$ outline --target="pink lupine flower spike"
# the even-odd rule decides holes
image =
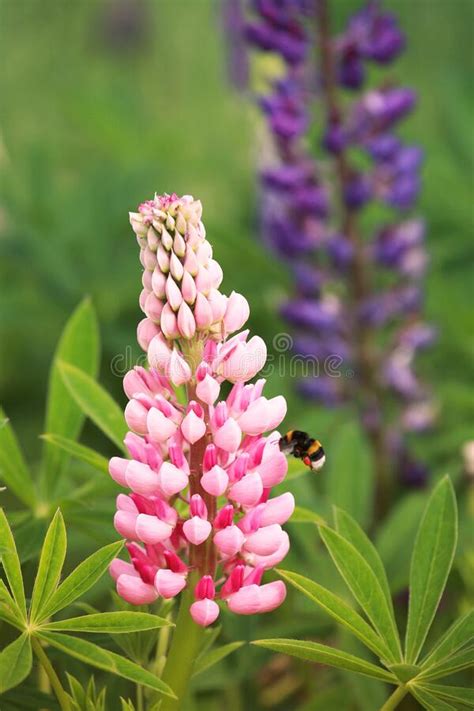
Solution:
[[[265,572],[283,559],[289,548],[289,539],[282,527],[294,511],[294,498],[289,492],[270,499],[270,489],[285,479],[287,460],[278,448],[280,435],[275,431],[287,412],[284,397],[267,398],[263,395],[264,379],[249,383],[266,362],[266,347],[262,339],[240,330],[250,315],[246,298],[234,292],[228,297],[219,291],[223,274],[204,232],[201,203],[190,196],[158,195],[140,205],[137,212],[130,214],[130,221],[138,241],[143,272],[140,306],[146,316],[138,325],[137,340],[147,354],[149,367],[136,367],[124,377],[124,389],[129,401],[124,412],[130,431],[124,440],[131,459],[112,457],[109,471],[115,482],[131,491],[119,494],[114,525],[126,540],[131,563],[116,559],[110,569],[120,595],[128,602],[139,605],[176,596],[189,585],[195,597],[189,611],[197,625],[210,625],[219,617],[219,601],[238,615],[273,611],[286,598],[283,581],[262,583]],[[176,398],[176,387],[186,386],[186,405]],[[225,379],[233,384],[226,398],[221,396]]]

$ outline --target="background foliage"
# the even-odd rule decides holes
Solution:
[[[127,211],[156,190],[192,194],[203,200],[207,230],[225,274],[224,287],[244,292],[252,307],[251,328],[270,342],[283,328],[275,309],[289,287],[284,268],[266,254],[258,238],[254,168],[262,130],[256,112],[227,84],[225,39],[221,33],[219,3],[208,0],[86,1],[68,3],[57,0],[1,0],[2,118],[0,125],[0,290],[0,398],[34,470],[39,456],[49,364],[65,320],[85,294],[90,295],[97,311],[103,344],[99,379],[122,405],[121,379],[111,372],[112,358],[123,353],[129,368],[137,354],[134,332],[138,317],[139,270],[137,248],[127,221]],[[427,313],[440,332],[438,344],[423,357],[425,374],[433,383],[440,404],[437,428],[416,445],[432,472],[433,481],[448,470],[455,483],[459,502],[461,533],[454,569],[445,596],[443,630],[466,605],[473,576],[467,515],[474,495],[462,473],[461,447],[472,434],[472,340],[470,336],[472,239],[472,142],[470,92],[473,4],[468,0],[406,0],[386,3],[398,12],[410,46],[393,71],[421,95],[419,109],[407,122],[405,133],[426,149],[425,185],[420,210],[428,220],[432,263],[427,286]],[[370,462],[350,412],[328,413],[297,399],[289,376],[269,375],[271,392],[285,392],[289,400],[288,426],[301,426],[321,437],[330,456],[319,481],[303,476],[292,483],[299,504],[324,516],[330,515],[329,502],[346,509],[374,535],[397,599],[397,616],[405,619],[410,546],[426,499],[425,493],[400,491],[387,521],[377,527],[372,520]],[[262,649],[237,651],[238,666],[221,664],[197,680],[204,709],[212,709],[219,688],[229,709],[250,708],[337,708],[350,691],[353,707],[368,711],[380,701],[380,684],[337,672],[297,664],[286,657],[271,657]],[[296,593],[274,617],[260,621],[226,618],[222,641],[305,635],[334,639],[334,627]],[[111,524],[115,486],[104,484],[108,497],[88,499],[81,522],[76,518],[72,562],[117,538]],[[337,591],[339,582],[311,524],[293,524],[293,551],[284,568],[303,568],[306,575]],[[116,450],[88,423],[82,440],[108,455]],[[77,474],[98,477],[92,469],[74,464],[65,486],[72,498]],[[90,602],[110,604],[110,583],[104,578]],[[17,542],[25,557],[32,556],[30,528]],[[342,17],[360,4],[354,0],[337,0],[337,11]],[[35,522],[39,545],[47,523],[41,510]],[[341,648],[360,654],[353,641],[339,634]],[[84,680],[86,671],[74,661],[66,669]],[[2,494],[7,511],[15,508],[13,496]]]

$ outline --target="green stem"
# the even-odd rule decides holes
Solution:
[[[380,711],[392,711],[397,708],[398,705],[406,695],[408,692],[408,687],[405,685],[400,685],[391,695],[385,703],[380,709]]]
[[[191,575],[186,589],[182,594],[180,605],[172,640],[163,674],[162,680],[169,685],[179,699],[175,700],[164,697],[159,711],[182,711],[183,703],[191,676],[194,663],[200,649],[203,633],[203,628],[197,625],[192,619],[189,612],[189,608],[194,599],[193,594],[196,576]]]
[[[55,671],[40,642],[32,636],[32,647],[37,657],[48,677],[61,707],[62,711],[71,711],[69,698],[61,683],[59,678]]]
[[[136,688],[136,703],[137,711],[143,711],[144,709],[144,699],[143,688],[142,686],[138,684]]]

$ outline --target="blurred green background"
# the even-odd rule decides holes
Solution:
[[[262,125],[251,101],[231,88],[226,71],[227,48],[221,25],[220,3],[207,0],[44,0],[1,0],[0,53],[1,57],[0,190],[0,399],[32,461],[38,454],[49,363],[62,327],[71,311],[85,294],[90,295],[98,312],[103,342],[101,381],[123,403],[121,379],[111,372],[111,360],[130,346],[136,356],[135,329],[139,317],[140,269],[137,246],[128,223],[128,211],[155,192],[191,193],[202,200],[208,236],[225,273],[224,290],[244,292],[251,304],[251,328],[269,342],[286,328],[276,314],[276,306],[291,287],[285,268],[263,249],[258,232],[258,212],[255,170]],[[433,384],[440,406],[439,424],[416,446],[436,474],[448,471],[455,479],[462,471],[461,447],[472,435],[472,266],[473,262],[472,159],[473,4],[471,0],[403,0],[385,3],[396,11],[408,36],[408,51],[388,73],[420,91],[420,106],[404,127],[404,136],[423,145],[427,155],[419,213],[427,218],[431,264],[427,284],[427,316],[440,330],[439,342],[422,359],[422,371]],[[285,392],[289,399],[288,423],[317,431],[344,419],[344,413],[328,413],[297,398],[289,380],[272,377],[269,392]],[[259,672],[259,707],[271,706],[292,697],[294,680],[285,665],[276,660]],[[291,603],[272,630],[275,636],[306,631],[305,604],[299,600],[296,624]],[[294,485],[305,506],[317,505],[317,494],[304,479]],[[356,0],[333,0],[337,23],[362,4]],[[256,635],[247,620],[228,622],[228,637]],[[306,534],[295,534],[295,556],[312,550]],[[89,425],[84,440],[99,443],[106,454],[108,446]],[[238,677],[251,676],[248,663],[240,662]],[[317,708],[330,708],[323,697]]]

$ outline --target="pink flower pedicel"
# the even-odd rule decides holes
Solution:
[[[130,430],[124,439],[132,459],[113,457],[110,461],[110,474],[116,482],[132,491],[117,497],[116,529],[126,540],[131,563],[116,559],[110,567],[119,593],[128,602],[139,605],[178,595],[189,584],[195,595],[189,612],[196,623],[206,627],[219,617],[219,599],[237,614],[252,614],[271,611],[282,603],[287,592],[282,581],[261,584],[265,571],[279,563],[289,550],[289,537],[282,527],[294,511],[294,498],[289,492],[270,499],[270,489],[284,479],[287,469],[286,457],[279,450],[280,435],[274,431],[286,414],[286,403],[282,395],[269,400],[263,396],[264,379],[248,384],[266,362],[266,345],[258,335],[248,339],[248,330],[237,333],[250,315],[246,298],[234,292],[228,298],[218,290],[224,274],[214,258],[201,221],[202,205],[190,196],[158,196],[142,204],[129,218],[140,247],[140,259],[144,269],[140,305],[146,316],[138,326],[138,342],[147,353],[149,368],[136,367],[124,377],[124,389],[129,399],[124,415]],[[224,381],[233,384],[226,398],[219,399]],[[185,405],[177,395],[178,386],[185,386]]]

